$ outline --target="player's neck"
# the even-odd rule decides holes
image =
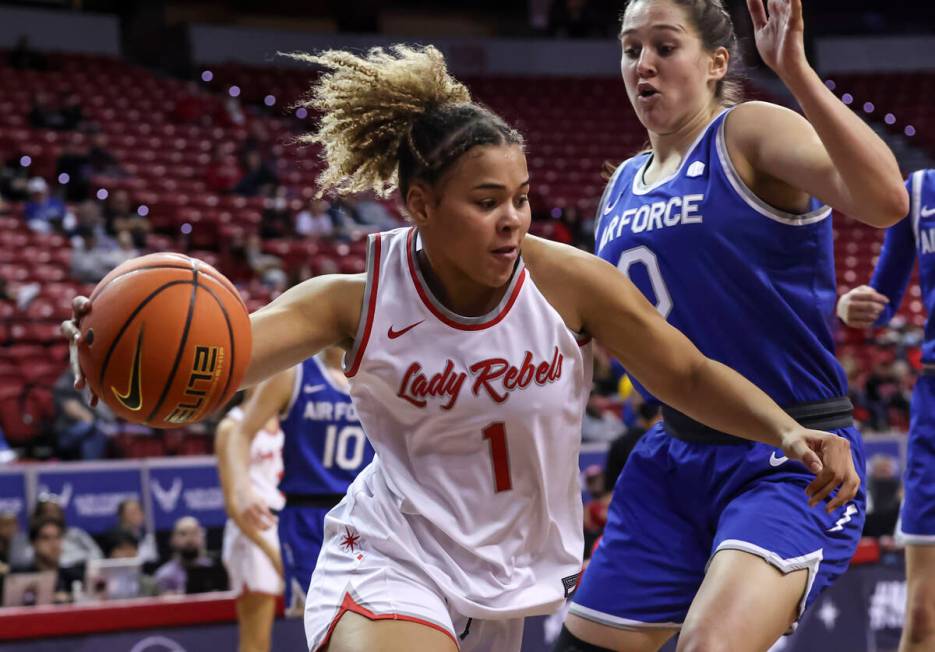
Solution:
[[[479,284],[457,270],[454,265],[447,264],[437,257],[433,257],[424,248],[416,255],[416,261],[431,292],[440,303],[456,314],[465,317],[472,317],[486,315],[498,306],[509,284],[499,288],[493,288]]]
[[[649,137],[652,149],[653,159],[650,167],[652,176],[664,176],[675,171],[699,136],[721,110],[720,105],[711,105],[689,116],[671,132],[661,133],[649,132]]]

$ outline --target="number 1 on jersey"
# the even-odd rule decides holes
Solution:
[[[509,454],[506,438],[505,423],[497,422],[488,426],[482,431],[484,439],[489,440],[496,492],[508,491],[513,488],[510,475]]]

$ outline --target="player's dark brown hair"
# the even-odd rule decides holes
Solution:
[[[300,104],[320,116],[319,131],[303,136],[300,141],[322,145],[326,168],[319,178],[319,196],[325,192],[350,193],[372,190],[385,198],[398,187],[404,199],[411,183],[417,179],[434,185],[459,157],[473,147],[483,145],[524,145],[523,137],[493,112],[472,101],[468,89],[448,73],[444,56],[433,46],[416,47],[397,45],[387,48],[374,48],[362,56],[338,49],[315,54],[293,53],[286,55],[331,69],[321,76]]]
[[[743,75],[740,64],[740,50],[732,19],[722,0],[665,0],[682,8],[689,21],[702,41],[702,45],[707,52],[712,53],[717,49],[722,47],[726,49],[730,56],[727,74],[718,81],[715,88],[715,96],[724,106],[734,106],[744,100],[743,83]],[[621,24],[630,8],[640,2],[649,2],[657,0],[629,0],[621,16]]]

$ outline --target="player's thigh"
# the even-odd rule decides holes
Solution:
[[[765,652],[791,627],[798,615],[799,606],[808,587],[809,571],[804,569],[783,573],[760,557],[743,550],[720,550],[712,560],[701,586],[692,603],[682,629],[678,648],[678,652],[692,652],[698,650],[730,650],[734,652]]]
[[[458,647],[449,635],[424,624],[402,620],[372,620],[353,612],[347,612],[342,615],[335,628],[325,649],[328,652],[359,652],[363,650],[370,652],[410,652],[417,650],[424,652],[457,652]]]
[[[570,613],[565,619],[565,626],[574,636],[587,643],[619,652],[656,652],[679,631],[675,628],[639,628],[625,629],[607,626],[578,616]],[[558,649],[554,652],[564,652]]]
[[[241,652],[263,652],[269,650],[272,626],[275,616],[276,599],[271,595],[247,592],[238,597],[235,604],[240,628]]]

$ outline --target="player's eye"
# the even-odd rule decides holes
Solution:
[[[629,59],[634,59],[639,56],[640,50],[638,47],[631,46],[623,48],[624,55]]]
[[[483,210],[488,211],[493,210],[498,204],[497,200],[490,198],[486,198],[488,199],[483,199],[476,202],[479,207]]]

